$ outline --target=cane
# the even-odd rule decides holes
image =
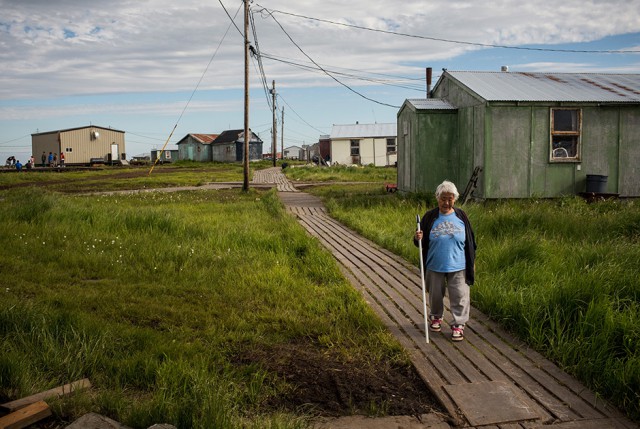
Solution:
[[[428,316],[427,311],[426,292],[426,288],[424,270],[424,263],[422,249],[422,240],[418,240],[419,246],[419,254],[421,275],[421,279],[423,300],[423,308],[425,323],[425,333],[426,343],[429,344],[429,337]],[[416,214],[417,226],[417,231],[420,231],[420,216]]]

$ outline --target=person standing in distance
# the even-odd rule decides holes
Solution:
[[[425,279],[429,295],[429,330],[440,333],[443,320],[445,292],[448,291],[450,303],[452,341],[462,341],[464,337],[464,328],[469,318],[470,306],[470,285],[473,285],[475,278],[475,252],[477,247],[473,230],[467,215],[463,210],[453,206],[460,195],[454,183],[445,180],[437,188],[435,194],[439,206],[426,212],[421,221],[420,228],[414,235],[414,243],[417,247],[422,239],[423,258],[426,269]]]

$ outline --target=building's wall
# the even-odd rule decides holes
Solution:
[[[618,180],[618,192],[623,196],[640,196],[640,107],[637,106],[630,108],[621,107],[619,110],[620,120],[620,137],[619,158],[620,174]]]
[[[259,142],[249,141],[249,161],[257,161],[262,159],[262,149],[263,143]],[[244,142],[236,142],[236,162],[244,162]]]
[[[111,144],[118,144],[118,159],[126,159],[125,137],[123,132],[114,130],[95,127],[87,127],[83,128],[32,136],[32,148],[36,159],[36,163],[41,164],[40,158],[43,151],[48,155],[49,152],[64,152],[65,156],[65,164],[88,164],[92,158],[102,158],[107,161],[111,152]],[[98,137],[94,139],[93,132],[98,132]]]
[[[160,154],[160,158],[158,162],[164,163],[168,163],[175,162],[179,160],[179,149],[167,150],[162,151],[158,149],[151,151],[151,162],[154,163]]]
[[[178,144],[179,152],[179,160],[190,160],[200,162],[208,162],[212,160],[212,156],[211,145],[202,143],[196,140],[190,135]]]
[[[211,145],[212,155],[212,160],[219,162],[244,162],[244,142],[232,142],[230,143],[224,143]],[[262,160],[262,142],[251,142],[249,146],[249,160],[253,161]]]
[[[405,107],[398,116],[398,190],[409,192],[434,192],[437,186],[444,180],[451,180],[459,186],[459,149],[455,144],[458,133],[457,116],[455,110],[423,110],[417,111]]]
[[[55,152],[60,153],[60,146],[58,140],[58,132],[55,133],[51,133],[36,135],[32,136],[32,149],[35,162],[37,166],[43,166],[41,158],[44,151],[46,158],[50,152]],[[45,163],[49,161],[45,161]]]
[[[230,143],[218,144],[211,144],[212,157],[213,162],[236,162],[236,145],[235,141]]]
[[[359,140],[359,156],[351,156],[351,139],[335,139],[331,140],[331,160],[342,165],[349,165],[356,164],[363,165],[388,166],[395,165],[397,161],[398,157],[397,153],[391,153],[387,154],[387,137],[381,137],[377,138],[354,138],[354,140]]]

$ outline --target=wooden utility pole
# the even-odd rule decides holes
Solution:
[[[272,147],[273,163],[273,167],[276,167],[277,143],[277,132],[276,109],[276,99],[275,80],[272,80],[272,88],[271,92],[272,96],[272,114],[273,118],[272,129]]]
[[[284,105],[282,109],[281,126],[281,157],[283,157],[284,153],[284,110]]]
[[[251,139],[249,127],[249,42],[248,38],[249,16],[249,0],[244,0],[244,143],[244,172],[243,191],[249,191],[249,143]]]

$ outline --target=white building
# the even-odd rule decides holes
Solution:
[[[333,125],[330,137],[331,162],[346,165],[356,164],[361,165],[392,166],[396,164],[397,158],[397,148],[396,144],[397,130],[396,123],[366,124]]]

